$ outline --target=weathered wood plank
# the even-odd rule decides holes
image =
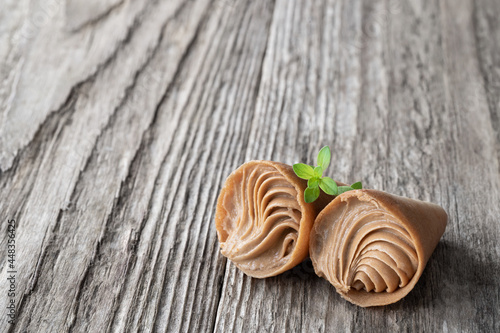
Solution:
[[[497,0],[424,1],[404,0],[240,1],[224,0],[168,1],[4,1],[0,24],[0,218],[17,220],[17,324],[11,325],[6,321],[7,256],[0,256],[0,332],[127,331],[271,331],[288,332],[359,331],[500,331],[500,224],[500,23],[500,4]],[[341,299],[331,284],[315,276],[309,260],[281,276],[260,280],[247,277],[220,255],[213,221],[216,198],[226,176],[247,159],[270,159],[285,162],[312,161],[317,150],[326,143],[333,149],[332,177],[350,182],[361,179],[366,186],[441,204],[449,214],[448,228],[415,289],[400,302],[383,308],[361,309]],[[1,224],[0,248],[7,249],[7,223]]]

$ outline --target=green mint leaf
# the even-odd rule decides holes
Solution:
[[[319,187],[314,187],[316,188],[306,188],[304,192],[304,199],[306,203],[311,203],[315,201],[319,196],[320,192]]]
[[[314,177],[314,170],[311,166],[301,163],[297,163],[299,164],[295,164],[292,166],[295,173],[299,178],[306,179],[306,180],[311,178]]]
[[[314,171],[314,175],[319,178],[321,178],[323,173],[323,170],[321,166],[316,166],[313,171]]]
[[[357,183],[353,183],[351,186],[352,189],[362,189],[362,183],[360,182],[355,182]]]
[[[348,191],[353,190],[353,188],[349,186],[338,186],[338,195],[342,194],[343,193]]]
[[[315,177],[308,179],[308,187],[311,188],[318,187],[320,181],[319,178]]]
[[[323,171],[327,169],[330,163],[331,156],[331,152],[329,147],[328,146],[324,146],[319,152],[317,158],[317,165],[321,167]]]
[[[319,187],[326,193],[330,195],[337,195],[338,193],[338,187],[335,181],[332,179],[328,177],[323,177],[320,181],[319,183]]]

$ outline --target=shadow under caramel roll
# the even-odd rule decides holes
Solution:
[[[363,307],[386,305],[396,302],[408,294],[414,287],[421,275],[429,258],[437,245],[445,229],[447,221],[447,214],[439,205],[398,196],[375,190],[355,190],[346,192],[336,197],[318,216],[311,232],[310,253],[314,268],[318,275],[327,279],[343,297],[353,303]]]
[[[249,276],[260,278],[274,276],[282,273],[300,263],[308,256],[309,238],[310,231],[317,214],[334,196],[321,195],[313,204],[306,204],[304,200],[304,191],[307,187],[307,182],[297,177],[291,166],[277,162],[265,161],[251,161],[242,165],[228,177],[221,191],[217,204],[215,221],[222,254],[232,261],[236,266]]]

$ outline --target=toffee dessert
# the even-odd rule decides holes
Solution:
[[[444,232],[447,221],[447,214],[441,207],[435,204],[398,196],[375,190],[354,190],[343,193],[330,202],[317,217],[310,235],[310,254],[316,274],[328,280],[345,299],[362,307],[386,305],[396,302],[409,293],[418,281],[428,260]]]
[[[228,177],[221,191],[217,204],[215,220],[217,232],[222,254],[232,261],[236,266],[249,276],[263,278],[277,275],[293,267],[303,261],[308,255],[310,232],[317,214],[335,197],[322,194],[314,203],[306,204],[304,200],[304,191],[307,187],[307,182],[297,177],[291,166],[277,162],[267,161],[251,161],[242,165]]]

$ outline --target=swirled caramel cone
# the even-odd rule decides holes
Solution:
[[[353,303],[363,307],[386,305],[396,302],[408,294],[414,287],[421,275],[429,258],[437,245],[445,229],[447,221],[447,214],[439,205],[398,196],[375,190],[355,190],[343,193],[330,202],[318,216],[311,232],[310,247],[310,254],[316,273],[330,282],[343,297]]]
[[[277,162],[265,161],[251,161],[242,165],[228,177],[220,193],[217,204],[215,221],[222,254],[232,261],[236,266],[249,276],[263,278],[277,275],[290,269],[304,260],[308,255],[310,230],[317,215],[334,197],[322,193],[314,203],[310,204],[304,202],[304,191],[307,187],[307,182],[297,177],[291,166]]]

